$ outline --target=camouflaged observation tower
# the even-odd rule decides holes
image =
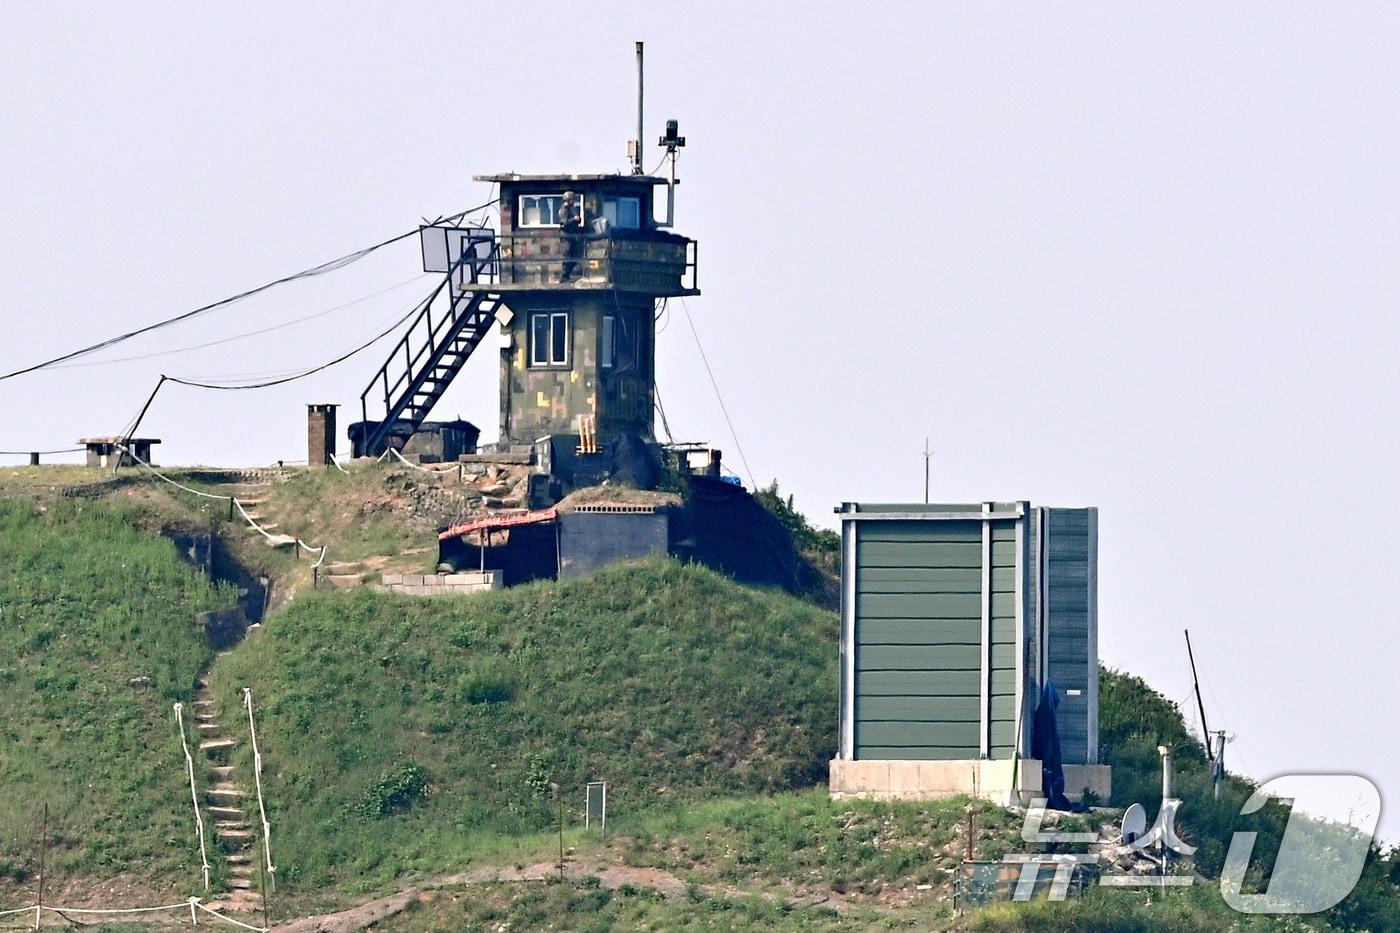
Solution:
[[[499,228],[428,225],[420,230],[424,271],[440,273],[444,278],[361,396],[362,422],[353,438],[356,456],[376,456],[390,446],[402,449],[469,358],[497,330],[500,359],[500,445],[504,447],[532,444],[543,438],[576,439],[578,452],[589,453],[626,434],[653,442],[656,310],[661,299],[697,294],[696,242],[669,231],[674,217],[675,152],[684,142],[672,120],[660,142],[672,158],[669,178],[643,174],[543,175],[501,174],[474,177],[499,186]]]

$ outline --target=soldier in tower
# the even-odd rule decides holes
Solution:
[[[561,279],[566,281],[575,277],[577,273],[578,260],[581,250],[584,230],[581,205],[576,199],[573,191],[565,191],[560,211],[560,224],[564,258]]]

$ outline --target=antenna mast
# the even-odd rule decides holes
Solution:
[[[923,454],[925,463],[924,490],[924,504],[929,504],[930,496],[930,459],[933,452],[929,448],[929,438],[926,436]]]
[[[632,174],[639,175],[644,174],[642,151],[642,142],[644,138],[644,43],[637,40],[635,44],[637,67],[637,136],[630,147],[633,164]]]

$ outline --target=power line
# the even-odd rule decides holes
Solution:
[[[339,270],[383,248],[418,234],[418,227],[373,245],[197,308],[175,316],[61,355],[57,357],[1,375],[0,381],[44,369],[59,363],[95,352],[147,333],[188,320],[211,311],[230,305],[283,284]],[[466,216],[490,206],[499,198],[439,220],[433,223],[456,223]]]
[[[686,303],[682,295],[681,304],[685,315],[720,406],[723,415],[750,480],[752,488],[756,491],[758,487],[748,461],[741,445],[714,375],[709,363]]]
[[[168,376],[161,377],[168,381],[193,387],[220,390],[248,390],[265,388],[284,384],[314,375],[349,359],[390,334],[411,317],[420,312],[422,308],[436,296],[439,286],[435,286],[434,290],[424,299],[416,303],[386,328],[367,341],[347,352],[331,360],[310,369],[284,377],[256,383],[229,385],[222,385]]]
[[[198,344],[124,357],[54,365],[52,369],[63,369],[102,366],[174,355],[226,344],[284,329],[350,308],[418,282],[424,277],[420,274],[391,286],[344,303],[295,319],[267,327]]]

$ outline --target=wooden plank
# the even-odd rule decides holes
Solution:
[[[929,619],[956,619],[981,618],[981,598],[980,593],[891,594],[865,594],[858,600],[858,613],[861,620],[885,618]],[[993,594],[991,602],[993,617],[1012,618],[1015,611],[1015,593]]]
[[[970,757],[974,757],[978,746],[978,722],[939,722],[863,721],[858,722],[857,731],[861,743],[885,746],[924,746],[963,747],[967,749]]]
[[[1011,568],[1016,567],[1016,553],[1014,540],[994,541],[992,545],[992,564],[994,568],[998,567]]]
[[[949,671],[980,670],[981,660],[981,648],[975,645],[928,646],[916,645],[870,645],[858,650],[857,666],[860,671],[874,670]]]
[[[869,594],[859,599],[858,612],[862,620],[880,618],[948,619],[961,619],[980,616],[980,595],[957,593],[951,594],[931,594]]]
[[[863,646],[882,644],[944,645],[976,645],[980,637],[980,624],[973,619],[943,620],[873,618],[863,620],[858,628],[859,644]]]
[[[956,544],[866,542],[863,532],[858,545],[857,563],[862,568],[875,567],[905,568],[910,567],[943,568],[981,568],[981,547]]]
[[[969,749],[959,746],[905,746],[897,747],[860,744],[858,748],[857,758],[868,760],[920,760],[924,761],[947,760],[961,760],[975,757],[975,750],[970,753]]]
[[[857,717],[860,722],[876,721],[978,722],[979,714],[975,697],[872,696],[860,698],[857,705]]]
[[[888,543],[962,543],[967,542],[980,543],[981,521],[943,521],[933,522],[925,521],[884,521],[862,524],[861,541]]]
[[[950,587],[961,586],[969,576],[964,568],[898,567],[869,567],[861,566],[858,575],[858,584],[862,587],[882,586],[888,583],[904,583],[908,582],[929,585],[940,591],[949,592],[962,591]]]
[[[969,697],[975,700],[978,695],[980,671],[927,671],[878,670],[857,672],[855,693],[858,697],[877,696],[936,696]]]

